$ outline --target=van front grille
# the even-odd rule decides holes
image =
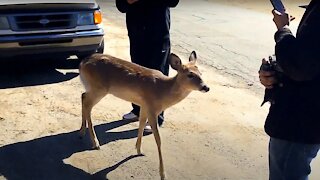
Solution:
[[[74,18],[75,14],[49,14],[47,15],[32,15],[16,16],[12,19],[14,19],[14,23],[13,30],[17,31],[34,30],[44,30],[48,29],[49,30],[65,28],[71,28],[75,27],[76,23],[76,18]]]

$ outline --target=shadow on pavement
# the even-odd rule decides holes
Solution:
[[[79,59],[66,60],[68,59],[60,59],[40,58],[37,59],[29,57],[24,58],[26,59],[19,58],[15,59],[0,59],[0,89],[15,88],[20,87],[41,85],[57,83],[70,80],[78,76],[78,73],[72,73],[74,72],[63,74],[56,69],[78,69],[79,63]]]
[[[72,132],[59,134],[40,138],[28,141],[11,144],[0,147],[0,174],[9,180],[31,179],[36,180],[74,180],[101,179],[105,179],[106,175],[117,168],[117,167],[133,158],[140,157],[137,155],[133,155],[128,157],[116,164],[92,175],[80,169],[64,163],[63,160],[75,153],[90,150],[91,145],[88,133],[84,139],[80,139],[78,135],[78,131],[74,131]],[[114,141],[126,139],[137,138],[137,129],[119,132],[105,132],[107,131],[130,123],[133,121],[121,120],[117,121],[95,126],[95,130],[101,145],[107,144]]]
[[[92,179],[97,180],[106,179],[106,175],[110,172],[111,172],[119,167],[119,166],[132,159],[135,158],[140,157],[145,155],[139,154],[135,155],[132,155],[126,158],[114,165],[110,167],[100,171],[96,173],[92,176]]]

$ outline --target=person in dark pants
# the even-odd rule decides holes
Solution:
[[[259,75],[261,83],[267,88],[273,91],[273,98],[265,124],[265,131],[270,136],[269,147],[269,180],[307,180],[311,170],[310,163],[316,156],[320,147],[320,116],[319,112],[320,108],[320,42],[320,1],[316,0],[312,0],[308,6],[301,21],[295,38],[288,26],[290,19],[287,13],[281,14],[274,10],[274,21],[278,30],[275,34],[275,39],[276,43],[275,52],[277,63],[282,71],[280,72],[269,70],[260,70]],[[263,59],[263,66],[268,63]]]
[[[126,21],[129,39],[130,41],[130,49],[131,61],[142,66],[158,70],[167,76],[169,73],[169,60],[168,60],[170,53],[170,8],[176,6],[179,2],[179,0],[116,0],[116,5],[119,11],[126,14]],[[123,116],[123,119],[137,119],[140,111],[140,107],[132,103],[133,108],[131,112]],[[158,117],[158,123],[160,127],[164,121],[163,111]],[[145,129],[147,131],[151,131],[151,128],[148,124]]]

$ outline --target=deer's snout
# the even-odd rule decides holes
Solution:
[[[209,91],[210,89],[207,85],[203,85],[201,89],[199,90],[204,93]]]

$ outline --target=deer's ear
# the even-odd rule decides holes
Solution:
[[[181,69],[182,65],[181,59],[176,55],[172,53],[171,52],[170,59],[170,64],[173,69],[177,70]]]
[[[195,64],[197,59],[197,56],[195,51],[191,51],[193,52],[191,53],[189,58],[189,62]]]

